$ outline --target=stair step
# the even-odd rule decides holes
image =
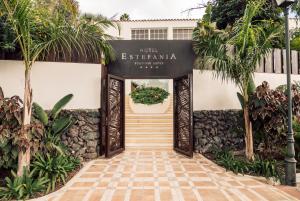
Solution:
[[[149,130],[153,131],[162,130],[169,130],[174,128],[172,126],[168,126],[162,125],[151,126],[140,124],[133,126],[125,126],[125,130],[133,130],[135,129],[139,131]]]
[[[126,143],[126,147],[142,147],[140,148],[147,147],[154,147],[152,148],[161,147],[173,147],[173,143]]]
[[[126,146],[126,150],[131,151],[154,151],[152,150],[159,151],[172,151],[173,149],[173,145],[170,146],[169,144],[168,146],[162,147],[145,146],[144,147],[132,146]]]
[[[136,139],[130,139],[126,138],[125,141],[127,143],[148,143],[146,144],[151,143],[172,143],[173,141],[173,139],[151,139],[151,141],[148,137],[148,139],[140,139],[134,138]]]
[[[127,119],[138,118],[143,119],[152,118],[150,119],[157,118],[163,119],[166,118],[173,118],[173,114],[164,114],[166,113],[159,114],[155,113],[151,114],[147,113],[147,114],[142,113],[136,114],[138,113],[134,113],[132,114],[125,114],[125,116]]]
[[[173,130],[169,132],[167,132],[155,131],[157,130],[149,132],[143,131],[144,132],[138,131],[132,131],[128,132],[130,131],[125,132],[125,135],[138,135],[142,134],[145,135],[160,134],[164,134],[164,135],[168,134],[173,135]]]
[[[154,129],[128,129],[130,128],[126,129],[125,130],[126,133],[131,132],[154,132],[152,131],[159,132],[173,132],[173,129],[160,129],[162,128]]]
[[[128,119],[124,122],[127,123],[172,123],[172,120],[168,119]]]
[[[127,134],[126,139],[153,139],[151,138],[160,139],[173,139],[173,135],[167,134],[166,136],[165,134],[161,135],[146,135],[140,134],[142,135],[128,135]]]
[[[150,126],[152,127],[153,126],[173,126],[173,122],[167,122],[157,123],[153,123],[149,122],[151,123],[144,123],[141,125]],[[126,126],[138,126],[142,124],[138,123],[132,123],[128,122],[127,124],[126,122]]]

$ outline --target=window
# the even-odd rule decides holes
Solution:
[[[177,28],[173,29],[173,39],[176,40],[191,40],[192,38],[193,29],[191,28]]]
[[[167,40],[168,38],[168,29],[166,28],[155,28],[153,29],[132,29],[131,32],[131,39],[134,40]]]
[[[132,40],[148,40],[149,38],[149,30],[147,29],[133,29],[135,30],[131,30],[131,36]]]
[[[150,40],[167,40],[167,29],[150,29]]]

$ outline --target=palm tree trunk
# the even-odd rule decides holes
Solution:
[[[20,149],[18,156],[18,168],[17,175],[22,177],[24,169],[29,169],[30,163],[30,148],[29,143],[30,141],[29,136],[29,132],[31,120],[32,104],[32,92],[30,79],[30,75],[31,71],[30,68],[26,68],[25,73],[25,82],[24,99],[23,116],[22,131],[21,135],[24,141],[25,139],[28,145],[24,148]]]
[[[245,130],[246,134],[245,135],[245,152],[246,158],[249,160],[254,160],[253,141],[252,124],[250,120],[249,113],[249,107],[247,102],[245,102],[244,109],[244,114]]]

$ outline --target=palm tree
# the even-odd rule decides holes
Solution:
[[[129,14],[125,13],[121,15],[120,18],[121,21],[129,21],[130,19],[130,18]]]
[[[231,80],[238,86],[243,98],[243,107],[245,130],[245,153],[248,160],[252,160],[254,156],[253,145],[252,126],[249,115],[249,95],[248,91],[258,62],[267,54],[269,53],[272,47],[272,41],[280,36],[280,28],[276,26],[272,26],[271,22],[265,21],[257,22],[259,21],[253,22],[253,18],[260,12],[262,12],[263,0],[259,1],[251,1],[247,4],[244,16],[236,22],[228,34],[213,33],[212,31],[205,37],[199,37],[200,32],[198,26],[195,30],[193,36],[194,50],[197,55],[204,59],[205,63],[210,65],[199,65],[199,68],[204,69],[208,66],[211,66],[215,73],[215,75],[223,80]],[[267,24],[269,28],[264,28],[265,24]]]
[[[24,63],[25,80],[23,118],[22,129],[18,139],[20,150],[18,157],[18,176],[23,175],[23,170],[30,167],[30,139],[29,135],[31,120],[32,104],[31,71],[33,65],[38,59],[42,59],[49,55],[66,58],[70,55],[80,55],[92,57],[96,59],[100,62],[101,53],[103,53],[107,61],[112,58],[112,49],[107,40],[110,37],[104,33],[104,28],[114,25],[110,21],[90,22],[80,19],[76,15],[73,21],[67,20],[58,13],[53,16],[46,16],[41,14],[32,0],[0,0],[0,16],[4,17],[12,28],[17,44],[21,51],[22,59]]]

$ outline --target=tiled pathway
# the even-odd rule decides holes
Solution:
[[[60,191],[38,200],[57,201],[160,201],[188,201],[201,200],[208,201],[251,200],[258,201],[271,200],[269,201],[298,200],[292,197],[276,188],[259,182],[247,176],[238,176],[224,170],[200,155],[195,155],[193,160],[186,158],[172,151],[135,151],[131,150],[111,159],[99,159],[89,163]]]

